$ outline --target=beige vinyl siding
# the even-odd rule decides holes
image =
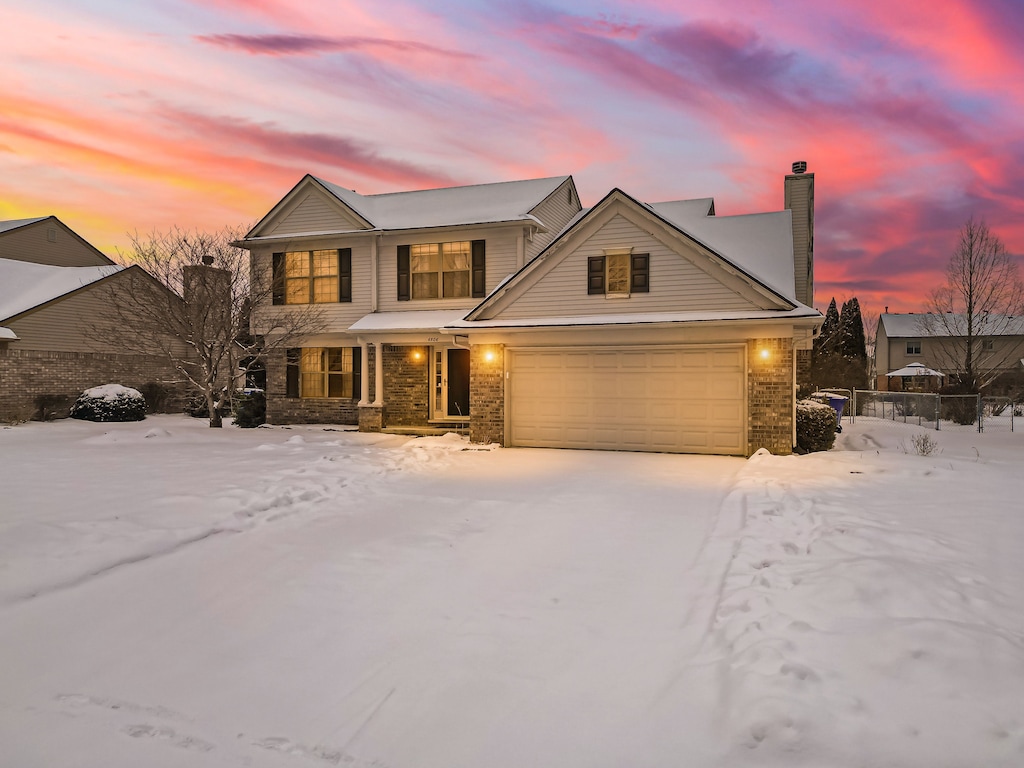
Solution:
[[[5,325],[13,330],[21,340],[14,343],[18,350],[30,350],[113,353],[127,351],[113,339],[104,338],[104,334],[95,332],[102,322],[110,318],[110,304],[108,291],[119,277],[114,277],[82,289],[37,309],[29,311],[14,320],[7,321]]]
[[[794,272],[796,284],[796,300],[809,306],[813,306],[813,209],[814,174],[786,176],[784,190],[784,208],[792,210],[793,219]]]
[[[329,246],[319,243],[314,246],[293,249],[298,250],[329,248],[352,248],[352,302],[334,302],[315,305],[318,309],[322,310],[326,333],[342,332],[359,319],[370,312],[372,307],[372,297],[370,243],[365,237],[358,241]],[[272,271],[272,255],[276,250],[254,252],[252,257],[257,271],[269,277]],[[258,312],[270,312],[286,308],[269,304],[270,296],[267,303]]]
[[[526,262],[530,261],[540,253],[561,231],[565,226],[580,210],[580,205],[574,191],[572,204],[568,199],[568,193],[572,188],[571,181],[567,179],[564,183],[530,212],[547,227],[548,232],[538,232],[531,241],[526,243]]]
[[[345,212],[337,203],[330,200],[318,191],[310,190],[296,199],[288,210],[268,229],[260,234],[269,236],[286,234],[360,229],[364,227],[353,217]]]
[[[724,286],[692,263],[689,258],[678,254],[622,216],[616,214],[597,232],[582,243],[578,248],[556,264],[520,297],[497,315],[502,318],[554,317],[653,312],[740,310],[755,308],[751,302]],[[632,247],[634,253],[650,253],[650,293],[634,293],[627,298],[607,298],[603,295],[587,295],[587,266],[589,257],[603,256],[605,249]],[[694,252],[694,258],[705,258]]]
[[[404,245],[480,240],[486,240],[486,285],[488,293],[509,275],[516,271],[516,237],[520,230],[519,226],[493,229],[437,230],[426,234],[420,233],[404,235],[394,234],[383,237],[379,249],[380,284],[379,303],[381,311],[434,310],[472,308],[480,302],[481,298],[437,299],[398,301],[397,296],[397,246]]]
[[[108,265],[112,262],[84,243],[72,232],[50,218],[36,223],[0,234],[0,258],[10,259],[34,263],[71,267]],[[48,230],[55,230],[55,242],[49,242]]]

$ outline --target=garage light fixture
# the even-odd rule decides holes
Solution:
[[[765,361],[769,360],[771,355],[770,350],[766,348],[762,348],[759,353],[760,358]]]
[[[484,361],[488,363],[494,362],[496,358],[496,353],[492,350],[487,350],[483,356]]]

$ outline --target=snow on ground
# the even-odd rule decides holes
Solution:
[[[127,425],[65,421],[0,429],[0,764],[22,766],[721,766],[1016,766],[1024,764],[1024,519],[1020,511],[1024,433],[930,432],[910,425],[862,419],[846,428],[833,451],[808,456],[733,458],[477,447],[456,436],[417,439],[319,427],[208,430],[200,420],[160,415]],[[932,455],[918,455],[914,437],[925,433],[938,443]]]

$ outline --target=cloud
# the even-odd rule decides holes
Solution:
[[[366,141],[338,134],[284,130],[271,123],[257,123],[243,118],[205,115],[168,107],[158,109],[164,118],[202,141],[220,145],[232,144],[233,154],[237,154],[239,144],[260,150],[261,155],[272,158],[288,158],[290,164],[309,163],[340,170],[395,185],[407,187],[434,187],[450,185],[457,182],[444,172],[423,167],[411,162],[388,157]]]
[[[407,54],[425,54],[463,60],[471,60],[479,57],[464,52],[448,50],[416,41],[361,37],[327,37],[298,34],[266,34],[260,35],[217,34],[195,36],[196,41],[231,50],[238,50],[255,55],[283,56],[304,55],[378,49]]]

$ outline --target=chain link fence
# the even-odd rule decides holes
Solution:
[[[820,388],[824,392],[833,392],[851,397],[841,415],[854,423],[858,417],[876,418],[944,431],[1011,432],[1024,432],[1024,402],[1017,402],[1007,397],[983,397],[979,395],[942,395],[931,393],[890,392],[859,390],[852,391],[840,388]]]

